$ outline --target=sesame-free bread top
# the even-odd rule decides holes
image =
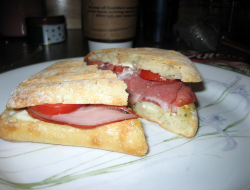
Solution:
[[[131,119],[104,125],[91,129],[84,129],[68,126],[70,125],[62,125],[46,122],[31,118],[32,119],[27,119],[30,117],[25,110],[16,111],[11,109],[6,109],[0,116],[0,138],[8,141],[17,142],[35,142],[44,143],[86,147],[95,148],[125,153],[137,156],[142,156],[146,154],[148,150],[148,148],[144,133],[139,119]],[[17,116],[22,112],[23,117]]]
[[[115,65],[129,66],[135,69],[140,69],[149,70],[154,73],[158,73],[162,76],[171,79],[180,79],[184,82],[198,82],[203,81],[198,70],[195,66],[190,59],[178,52],[170,50],[166,50],[154,48],[126,48],[124,49],[114,48],[112,49],[103,49],[94,51],[89,53],[84,59],[85,62],[91,62],[99,60],[105,63],[109,63]]]
[[[194,103],[189,104],[182,106],[178,108],[177,112],[173,113],[166,111],[165,111],[159,106],[151,102],[139,101],[132,105],[131,106],[133,110],[137,115],[150,121],[158,123],[161,127],[173,133],[180,135],[182,135],[187,138],[191,138],[195,136],[198,129],[198,115]]]
[[[45,104],[45,103],[52,104],[60,103],[69,104],[101,104],[125,106],[127,102],[128,95],[125,90],[127,88],[126,84],[110,71],[97,70],[97,66],[84,66],[82,61],[78,61],[76,66],[76,62],[71,60],[66,61],[61,61],[56,63],[36,74],[30,77],[18,85],[11,94],[7,103],[7,108],[22,108],[30,106]]]
[[[55,63],[46,68],[47,69],[51,69],[55,68],[64,67],[71,66],[69,67],[76,66],[81,66],[83,65],[83,61],[81,60],[65,59],[67,60],[58,61]]]

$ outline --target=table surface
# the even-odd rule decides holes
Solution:
[[[47,45],[37,45],[29,44],[26,38],[9,38],[0,36],[0,73],[13,69],[42,62],[56,60],[61,59],[78,57],[82,57],[89,53],[88,45],[87,44],[87,40],[83,33],[81,29],[75,30],[67,30],[67,38],[65,42],[55,44]],[[140,34],[136,36],[133,47],[152,47],[165,49],[169,49],[179,51],[186,51],[193,50],[187,46],[184,42],[180,41],[174,40],[170,42],[160,43],[156,43],[145,41]],[[244,49],[237,48],[223,44],[224,43],[219,43],[217,48],[214,53],[218,53],[238,57],[242,57],[249,63],[250,58],[250,54],[248,50]]]

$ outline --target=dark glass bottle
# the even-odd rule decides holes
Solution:
[[[143,35],[144,39],[148,41],[160,43],[164,42],[169,41],[174,37],[173,32],[173,25],[177,22],[179,5],[179,0],[143,0],[142,2],[141,0],[143,15],[142,13],[143,25]]]

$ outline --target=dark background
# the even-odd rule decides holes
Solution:
[[[206,52],[223,54],[232,57],[243,59],[245,63],[249,63],[250,57],[250,1],[244,0],[183,0],[177,1],[165,0],[168,5],[163,13],[169,14],[167,17],[167,30],[165,30],[166,37],[160,42],[156,42],[145,35],[147,25],[151,26],[150,21],[145,13],[147,0],[140,0],[139,3],[137,28],[137,32],[134,41],[134,47],[152,47],[182,51],[194,51],[199,52],[199,50],[195,49],[186,43],[180,37],[173,34],[173,25],[183,19],[194,19],[198,18],[202,19],[208,15],[214,15],[219,26],[219,33],[218,42],[214,50],[209,50]],[[81,14],[81,0],[45,0],[44,3],[46,11],[46,15],[63,15],[66,17],[67,31],[67,37],[65,42],[47,45],[37,45],[29,43],[26,36],[21,37],[13,36],[0,35],[0,73],[16,68],[24,66],[53,60],[85,56],[89,52],[86,38],[83,33]]]

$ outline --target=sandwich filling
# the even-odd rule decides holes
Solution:
[[[88,65],[98,64],[98,69],[106,70],[110,70],[117,74],[119,78],[123,80],[127,85],[127,91],[129,94],[129,100],[130,104],[135,104],[136,102],[143,101],[151,102],[161,107],[164,111],[177,112],[178,108],[179,107],[193,103],[197,101],[197,99],[191,88],[189,84],[177,79],[167,79],[163,77],[156,73],[154,73],[148,70],[134,70],[128,67],[117,66],[99,61],[89,62]]]
[[[69,125],[75,127],[88,129],[97,127],[98,126],[126,120],[138,118],[136,114],[126,107],[122,106],[99,105],[95,105],[69,104],[54,104],[56,105],[48,104],[33,106],[26,108],[26,110],[32,118],[39,119],[39,120],[52,123]]]

